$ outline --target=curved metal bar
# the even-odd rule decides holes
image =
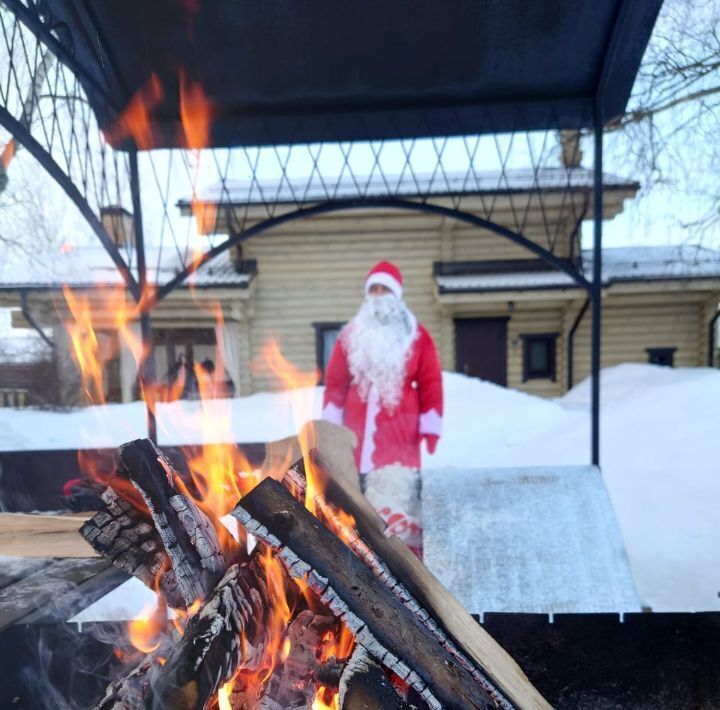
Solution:
[[[10,113],[4,106],[0,106],[0,124],[12,134],[42,166],[62,189],[77,207],[108,253],[121,275],[128,289],[136,301],[140,301],[140,290],[137,282],[125,261],[100,220],[72,181],[52,157],[32,135],[28,129]]]
[[[430,213],[452,218],[495,233],[508,239],[532,252],[547,263],[570,276],[578,285],[590,293],[593,285],[581,274],[567,263],[539,245],[520,234],[491,221],[461,210],[430,204],[392,198],[369,198],[367,199],[350,199],[325,202],[267,219],[238,234],[233,235],[223,242],[207,252],[200,258],[185,268],[166,284],[158,288],[156,297],[150,307],[164,298],[202,266],[229,248],[281,224],[318,215],[351,209],[375,209],[388,208]]]
[[[50,348],[54,350],[55,346],[53,340],[49,338],[35,320],[30,311],[28,300],[28,289],[20,289],[20,294],[21,312],[24,318]]]
[[[85,82],[112,107],[117,111],[122,110],[118,104],[101,84],[100,85],[90,72],[68,52],[67,48],[55,37],[47,26],[42,22],[38,16],[33,14],[30,9],[19,0],[0,0],[29,30],[51,50],[53,54],[75,74],[82,77]]]

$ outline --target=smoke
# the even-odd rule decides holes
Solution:
[[[128,664],[117,659],[114,642],[124,631],[123,624],[108,624],[86,625],[81,631],[78,624],[62,623],[44,624],[17,624],[0,632],[0,658],[3,664],[3,680],[0,684],[0,707],[38,710],[79,710],[94,706],[104,694],[107,685],[116,678],[128,672]]]

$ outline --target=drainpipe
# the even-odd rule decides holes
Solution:
[[[582,320],[590,304],[591,299],[587,297],[583,305],[575,319],[567,337],[567,389],[570,390],[573,385],[573,355],[574,335]]]
[[[708,367],[714,367],[715,334],[716,324],[720,315],[720,310],[718,310],[711,319],[709,325],[707,363]]]
[[[47,336],[31,314],[30,312],[27,295],[27,292],[24,288],[19,291],[20,296],[21,312],[23,316],[33,329],[37,332],[44,342],[54,349],[54,342]]]

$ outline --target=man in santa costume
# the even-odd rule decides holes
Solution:
[[[418,553],[421,545],[419,516],[415,519],[419,504],[421,443],[424,439],[428,453],[434,453],[441,433],[443,402],[441,369],[435,345],[429,332],[419,323],[402,299],[403,280],[400,270],[390,262],[382,261],[371,269],[365,280],[366,297],[357,314],[342,330],[328,362],[323,407],[323,419],[351,428],[358,440],[355,457],[364,490],[381,513],[395,533],[403,537]]]

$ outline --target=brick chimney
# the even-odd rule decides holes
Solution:
[[[118,246],[122,247],[135,245],[135,241],[133,215],[121,206],[107,206],[101,208],[100,213],[101,217],[101,221],[114,243]]]

